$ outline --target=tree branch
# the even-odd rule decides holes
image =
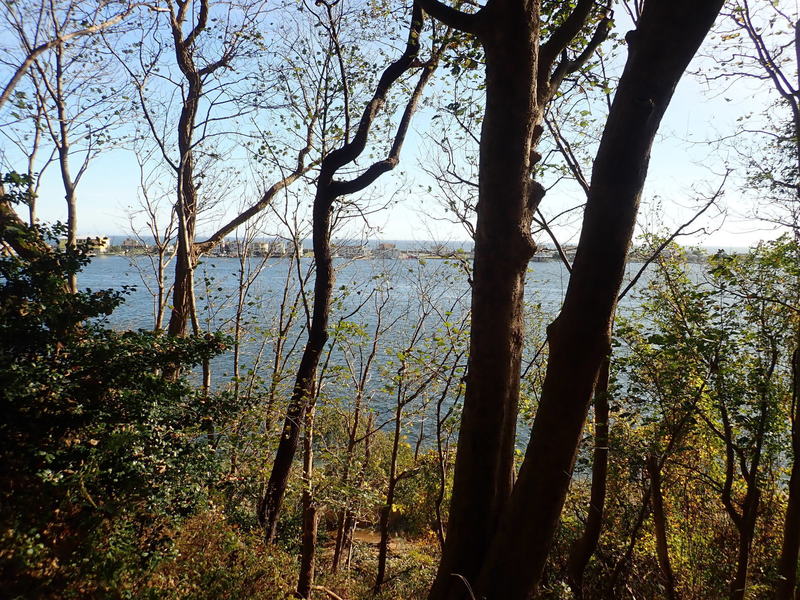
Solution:
[[[592,37],[581,53],[573,60],[569,60],[566,55],[559,63],[550,78],[547,85],[548,96],[553,96],[565,77],[577,71],[585,65],[600,45],[606,40],[611,29],[612,19],[610,16],[604,16],[598,24]]]
[[[542,75],[549,72],[556,59],[568,46],[580,32],[587,20],[594,4],[594,0],[578,0],[573,11],[562,24],[550,36],[540,49],[539,64],[540,81],[542,81]]]
[[[347,195],[363,190],[383,174],[393,169],[399,163],[400,153],[413,117],[424,89],[438,66],[438,61],[445,48],[445,43],[437,49],[437,50],[424,67],[413,92],[406,105],[391,148],[388,156],[383,160],[375,162],[363,173],[357,177],[347,182],[340,181],[332,183],[332,191],[335,196]]]
[[[123,12],[101,23],[94,25],[66,34],[58,36],[31,49],[0,94],[0,108],[6,103],[14,89],[27,71],[41,54],[62,44],[72,39],[100,32],[120,22],[126,17],[137,7],[143,5],[139,4],[135,4],[130,6]]]
[[[477,34],[483,21],[482,14],[480,10],[476,13],[466,13],[453,8],[437,0],[418,0],[423,10],[431,16],[449,27],[468,33]]]
[[[322,170],[330,177],[343,166],[355,160],[365,149],[370,129],[376,116],[385,103],[389,91],[392,86],[414,63],[418,55],[420,44],[419,38],[422,30],[424,19],[424,13],[419,2],[416,1],[412,9],[412,15],[406,47],[402,55],[395,61],[386,67],[379,80],[372,98],[368,103],[363,112],[357,129],[352,141],[331,152],[323,161]]]

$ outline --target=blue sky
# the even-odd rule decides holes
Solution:
[[[735,168],[735,157],[730,150],[706,142],[731,134],[736,128],[738,118],[750,112],[757,114],[772,104],[773,97],[768,87],[748,81],[736,82],[722,93],[710,91],[698,76],[686,75],[682,80],[660,130],[653,152],[644,198],[642,229],[671,228],[688,219],[699,202],[698,196],[716,189],[728,162]],[[393,197],[400,201],[387,210],[370,217],[377,236],[387,239],[422,239],[458,240],[467,237],[460,226],[430,219],[426,215],[436,211],[436,201],[420,191],[414,183],[425,185],[426,177],[417,164],[430,152],[423,138],[423,130],[431,125],[430,114],[421,114],[417,121],[418,131],[409,135],[399,170],[383,180],[370,193],[374,196]],[[82,235],[126,234],[129,229],[129,212],[137,206],[138,168],[130,150],[116,149],[100,155],[92,163],[79,188],[79,230]],[[780,234],[775,228],[751,218],[753,199],[742,192],[741,180],[734,176],[728,180],[724,200],[725,218],[717,212],[706,223],[712,233],[685,238],[685,243],[713,246],[745,246]],[[38,206],[39,217],[44,221],[65,220],[66,212],[57,171],[53,165],[43,179]],[[549,192],[543,207],[552,214],[564,207],[580,201],[581,194],[575,186],[563,185]],[[556,228],[559,236],[565,244],[577,239],[577,226]],[[693,69],[702,71],[713,67],[713,59],[705,58],[695,62]],[[246,196],[251,193],[243,189],[237,196]],[[6,158],[13,160],[13,154],[7,149]],[[619,23],[623,32],[626,24]]]

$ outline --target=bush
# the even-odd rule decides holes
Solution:
[[[223,350],[224,340],[219,336],[177,339],[153,332],[115,332],[103,328],[98,319],[111,313],[123,300],[124,293],[110,290],[69,293],[63,282],[88,262],[85,248],[61,251],[40,243],[47,238],[56,239],[61,229],[32,228],[22,232],[44,250],[23,259],[15,255],[0,256],[0,463],[0,502],[4,508],[0,520],[0,583],[6,597],[109,597],[156,564],[169,551],[169,526],[202,505],[208,484],[216,478],[219,461],[202,424],[221,417],[225,409],[224,398],[206,398],[193,391],[184,379],[171,375]]]

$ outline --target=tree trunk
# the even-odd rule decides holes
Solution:
[[[348,495],[345,499],[345,504],[338,516],[337,521],[337,531],[331,567],[331,571],[335,574],[338,570],[344,549],[347,529],[352,519],[351,499]],[[359,390],[356,399],[353,418],[353,424],[348,433],[348,439],[341,480],[342,487],[346,489],[350,482],[350,471],[353,459],[360,418],[361,394]]]
[[[523,0],[498,4],[492,16],[491,35],[481,36],[486,56],[486,104],[480,144],[479,196],[475,242],[470,349],[466,389],[455,465],[451,506],[444,550],[429,600],[461,597],[466,588],[457,575],[474,585],[500,514],[511,492],[523,335],[523,298],[526,269],[535,247],[530,236],[531,208],[529,204],[534,131],[542,116],[536,98],[536,67],[539,32],[538,8]]]
[[[272,543],[276,532],[277,523],[291,468],[298,445],[301,425],[314,397],[316,381],[316,372],[321,355],[328,338],[328,325],[334,278],[334,274],[330,246],[330,212],[333,199],[326,184],[332,180],[333,172],[325,174],[323,169],[314,202],[313,217],[313,245],[316,271],[314,287],[313,312],[306,342],[298,371],[267,488],[258,510],[259,520],[264,527],[267,543]]]
[[[608,389],[610,365],[610,356],[606,356],[598,379],[594,395],[595,441],[593,456],[591,488],[586,524],[582,536],[571,546],[567,567],[569,583],[576,599],[581,599],[583,594],[584,571],[596,549],[599,539],[603,518],[607,484],[608,462],[609,426],[608,421],[609,413]]]
[[[336,536],[333,555],[331,565],[331,572],[336,573],[338,572],[343,554],[346,550],[346,533],[348,525],[352,522],[352,512],[349,506],[340,512],[337,518],[337,523]]]
[[[788,502],[784,521],[783,540],[778,568],[779,579],[776,588],[775,600],[791,600],[795,597],[796,579],[800,549],[800,348],[796,348],[793,354],[792,365],[792,465],[788,491]]]
[[[168,327],[169,336],[185,336],[187,332],[187,322],[194,312],[194,301],[193,276],[198,257],[194,245],[198,205],[197,188],[194,176],[194,128],[200,100],[203,94],[203,80],[194,62],[192,42],[184,38],[182,24],[175,20],[171,24],[176,61],[188,84],[186,95],[182,105],[177,128],[179,158],[176,170],[176,212],[178,220],[178,233],[174,284],[173,291],[173,307]],[[193,31],[197,34],[205,28],[205,18],[201,12],[198,23]]]
[[[301,561],[297,590],[297,595],[301,598],[310,599],[315,576],[315,556],[317,539],[318,517],[316,502],[314,498],[312,481],[313,475],[313,427],[314,411],[312,407],[307,413],[304,441],[304,462],[303,467],[304,485],[302,502],[303,513]]]
[[[350,473],[354,457],[361,416],[361,407],[363,399],[363,389],[369,365],[361,379],[356,395],[353,412],[353,426],[349,428],[347,446],[342,470],[341,485],[345,490],[350,483]],[[331,567],[333,573],[337,573],[346,544],[347,533],[350,528],[353,520],[352,501],[348,494],[345,499],[345,504],[337,517],[337,531]],[[373,339],[373,350],[369,359],[370,365],[377,349],[377,342],[379,338],[380,329],[376,327]],[[377,319],[380,323],[380,314]]]
[[[380,538],[378,550],[378,562],[376,576],[376,580],[373,589],[373,593],[377,595],[385,580],[386,568],[389,546],[389,520],[391,515],[397,481],[395,477],[390,478],[387,492],[386,501],[380,512],[379,527]]]
[[[69,128],[70,120],[67,113],[63,87],[64,82],[63,63],[63,46],[57,46],[55,55],[56,61],[55,84],[55,92],[48,86],[55,102],[58,121],[58,138],[56,144],[61,177],[64,190],[67,209],[67,234],[66,247],[74,250],[77,246],[77,182],[73,177],[70,171],[70,162],[71,146],[69,136]],[[70,273],[68,280],[68,285],[72,293],[77,293],[77,273]]]
[[[318,514],[316,505],[310,495],[306,499],[306,495],[304,492],[303,509],[303,525],[301,559],[297,593],[300,598],[310,599],[315,575],[314,555],[316,550],[318,523]]]
[[[433,57],[424,66],[416,86],[407,103],[387,158],[373,163],[361,174],[348,181],[334,180],[340,169],[355,162],[365,150],[372,124],[385,102],[390,89],[401,76],[413,67],[419,52],[419,39],[425,15],[416,1],[412,11],[406,48],[400,57],[385,68],[380,77],[373,96],[366,106],[353,139],[327,154],[322,160],[313,207],[313,243],[316,273],[314,289],[313,312],[308,330],[308,338],[299,367],[292,397],[289,404],[283,430],[265,495],[258,508],[258,517],[265,529],[268,544],[274,539],[277,522],[291,467],[297,447],[302,420],[314,397],[316,370],[326,341],[334,276],[330,246],[332,205],[337,198],[364,190],[383,174],[392,170],[399,163],[399,156],[411,120],[425,86],[436,68],[437,62]]]
[[[667,600],[677,600],[678,596],[675,587],[675,579],[670,560],[667,533],[667,516],[664,506],[661,482],[661,466],[656,456],[650,455],[647,460],[647,468],[650,478],[651,503],[656,543],[656,550],[659,567],[663,577]]]
[[[741,518],[738,524],[739,539],[738,544],[736,570],[730,588],[730,600],[745,600],[748,580],[749,561],[754,535],[758,509],[760,502],[760,491],[758,487],[758,464],[755,460],[751,468],[750,479],[747,483],[747,492],[743,505]]]
[[[393,508],[396,485],[403,475],[398,475],[397,470],[400,442],[402,431],[403,404],[402,391],[403,386],[401,374],[405,371],[406,365],[404,358],[398,372],[400,379],[397,384],[397,403],[395,409],[393,440],[390,463],[386,501],[380,512],[380,539],[378,551],[378,562],[376,578],[373,593],[378,594],[384,582],[389,546],[389,520]]]
[[[66,246],[74,250],[77,246],[77,195],[73,186],[68,186],[65,196],[67,207],[67,237]],[[77,273],[70,273],[68,281],[71,293],[77,293]]]
[[[610,327],[638,209],[639,199],[646,175],[652,141],[679,80],[721,8],[722,0],[650,0],[645,3],[637,30],[628,35],[629,56],[610,112],[595,162],[580,240],[562,312],[549,329],[550,355],[540,402],[523,465],[477,585],[476,596],[507,600],[528,600],[540,580],[570,482],[571,474],[592,392],[603,357],[609,353]]]
[[[193,277],[196,259],[192,256],[190,244],[187,239],[188,235],[182,231],[184,227],[179,226],[179,232],[175,262],[172,308],[168,325],[168,333],[172,336],[185,336],[187,332],[187,325],[193,309],[192,304],[194,282]]]
[[[172,336],[181,337],[186,335],[188,322],[192,319],[195,312],[194,277],[194,270],[198,258],[193,251],[195,208],[182,200],[178,200],[182,207],[178,213],[178,242],[175,254],[175,278],[172,288],[172,310],[167,328],[167,332]],[[182,185],[178,185],[178,197],[182,198],[184,194]]]

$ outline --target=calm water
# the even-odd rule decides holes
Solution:
[[[397,371],[391,359],[410,344],[411,337],[416,333],[418,346],[426,349],[437,348],[434,341],[446,323],[457,324],[469,307],[469,288],[463,266],[454,261],[403,259],[366,259],[353,261],[338,261],[331,325],[345,321],[352,325],[339,340],[330,354],[326,390],[346,403],[353,385],[349,369],[358,370],[366,359],[376,327],[382,331],[370,381],[374,406],[381,415],[388,414],[394,400],[385,387]],[[290,304],[300,293],[299,278],[307,276],[312,260],[303,258],[299,264],[286,258],[250,258],[244,264],[249,291],[245,304],[241,350],[242,373],[252,370],[268,381],[271,376],[279,310],[285,297]],[[148,257],[97,256],[79,276],[79,288],[99,289],[135,286],[127,300],[106,322],[113,329],[152,329],[154,320],[153,271]],[[205,329],[231,332],[238,301],[241,264],[237,258],[206,258],[196,271],[196,289],[201,326]],[[568,273],[560,262],[530,263],[525,299],[529,304],[531,341],[527,350],[529,357],[535,353],[544,333],[544,328],[557,313],[568,283]],[[287,334],[287,347],[294,350],[286,367],[285,394],[291,385],[293,370],[305,340],[305,313],[301,299],[297,304],[297,318]],[[214,360],[214,385],[224,385],[229,381],[233,366],[232,354],[228,353]],[[628,271],[635,273],[641,265],[631,264]],[[306,288],[309,295],[314,281],[309,278]],[[629,306],[636,301],[632,298],[624,302]],[[168,280],[173,275],[171,265],[168,270]],[[439,357],[446,351],[438,346]]]
[[[424,294],[443,304],[468,293],[468,285],[462,267],[450,261],[434,260],[429,261],[367,259],[337,263],[336,292],[350,294],[342,310],[353,309],[358,303],[359,297],[377,287],[388,288],[389,305],[405,312]],[[153,287],[154,279],[149,257],[97,256],[79,276],[79,287],[92,289],[119,288],[123,286],[137,286],[125,303],[109,318],[109,326],[118,329],[152,328],[154,315],[153,296],[147,286]],[[206,258],[196,271],[196,290],[203,318],[208,324],[224,327],[233,314],[238,295],[240,263],[236,258]],[[293,291],[297,286],[297,267],[292,261],[282,258],[263,259],[251,258],[245,268],[254,270],[263,265],[251,286],[250,299],[257,304],[250,307],[250,318],[259,316],[270,322],[279,305],[287,278],[287,269],[292,268],[290,279]],[[568,282],[568,273],[560,262],[531,263],[526,289],[528,301],[541,303],[546,312],[553,313],[558,309]],[[301,259],[300,272],[304,275],[311,263],[311,259]],[[173,274],[169,266],[168,277]],[[365,307],[365,315],[371,311]]]

